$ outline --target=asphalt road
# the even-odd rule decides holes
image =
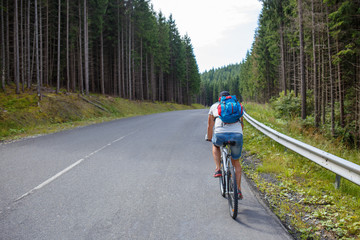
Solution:
[[[220,195],[218,181],[212,177],[214,166],[211,154],[211,143],[203,141],[206,130],[207,110],[189,110],[129,118],[95,125],[0,145],[0,240],[31,239],[193,239],[253,239],[292,239],[269,210],[261,204],[250,189],[244,178],[242,182],[244,198],[240,203],[238,216],[235,222],[229,215],[227,200]]]

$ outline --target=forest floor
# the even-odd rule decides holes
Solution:
[[[267,137],[254,128],[249,124],[245,123],[244,134],[244,151],[242,164],[244,172],[254,188],[258,189],[261,196],[271,209],[275,213],[295,239],[360,239],[360,187],[342,178],[339,190],[334,188],[335,174],[319,166],[311,161],[288,149]],[[360,165],[360,151],[353,149],[348,149],[337,141],[327,139],[313,129],[307,130],[302,129],[300,124],[289,121],[284,121],[273,117],[273,110],[268,106],[248,103],[244,103],[248,114],[257,120],[285,134]]]
[[[195,104],[189,106],[172,103],[167,103],[143,101],[132,101],[107,95],[91,94],[87,96],[76,93],[69,93],[63,90],[57,95],[53,89],[43,87],[42,91],[41,100],[37,95],[36,89],[25,90],[25,92],[20,94],[15,94],[15,90],[14,86],[8,86],[5,93],[0,89],[0,141],[8,141],[29,136],[45,134],[87,125],[121,118],[169,111],[190,109],[203,108],[203,106]]]

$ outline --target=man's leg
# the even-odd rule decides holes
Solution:
[[[231,147],[232,163],[235,168],[235,173],[237,182],[238,190],[242,191],[241,190],[241,178],[242,170],[241,165],[239,160],[241,156],[242,151],[243,139],[243,135],[238,133],[235,133],[231,135],[231,141],[235,141],[235,145]]]
[[[218,147],[214,145],[213,144],[212,151],[214,160],[216,167],[216,171],[220,170],[220,160],[221,158],[220,147]]]
[[[239,190],[241,191],[241,177],[242,169],[238,158],[237,160],[232,159],[232,163],[235,168],[235,173],[238,189]]]

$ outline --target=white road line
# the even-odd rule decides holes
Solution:
[[[131,133],[130,133],[127,135],[121,137],[107,144],[93,152],[69,166],[53,176],[34,188],[29,191],[21,196],[22,197],[17,198],[14,202],[20,201],[22,199],[30,195],[36,191],[42,188],[58,178],[75,167],[88,158],[97,153],[117,142],[122,140],[126,137],[134,133],[135,133],[135,131]]]

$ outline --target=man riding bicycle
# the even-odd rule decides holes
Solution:
[[[225,143],[230,142],[234,143],[230,146],[231,150],[231,157],[232,163],[235,168],[235,172],[237,184],[239,192],[239,199],[243,198],[241,190],[241,171],[242,171],[239,159],[241,157],[243,142],[243,117],[241,116],[236,122],[232,123],[225,123],[220,119],[218,109],[220,102],[216,102],[211,106],[208,117],[207,132],[207,141],[212,141],[213,144],[212,151],[216,167],[215,172],[213,176],[216,178],[221,177],[222,175],[220,167],[220,162],[221,158],[220,147]],[[221,91],[219,98],[229,96],[231,94],[227,91]]]

